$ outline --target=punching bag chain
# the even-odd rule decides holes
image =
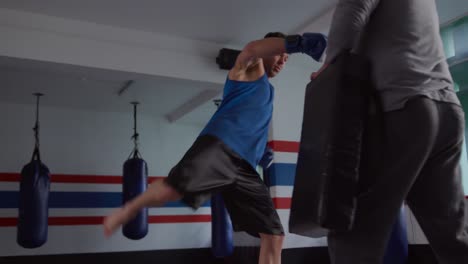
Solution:
[[[133,104],[134,108],[134,133],[132,137],[132,138],[134,142],[134,156],[135,158],[139,156],[138,147],[138,141],[139,135],[137,131],[137,105],[140,103],[136,102],[132,102],[131,104]]]
[[[217,108],[219,108],[220,105],[222,101],[221,99],[217,99],[213,100],[214,103]]]
[[[35,138],[35,148],[33,156],[33,160],[36,155],[39,161],[40,160],[39,147],[40,147],[39,134],[40,130],[39,117],[39,109],[40,97],[44,95],[41,93],[34,93],[33,95],[37,96],[36,97],[36,120],[35,125],[33,129]]]

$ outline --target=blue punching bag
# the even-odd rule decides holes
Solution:
[[[218,193],[213,195],[211,199],[212,226],[212,250],[214,257],[221,258],[229,256],[233,253],[234,248],[233,243],[233,230],[231,220],[229,215],[224,205],[222,194]]]
[[[42,163],[40,158],[39,143],[39,97],[43,95],[38,93],[37,98],[36,123],[34,128],[35,134],[35,147],[31,162],[25,165],[21,172],[19,199],[19,212],[17,226],[17,243],[24,248],[36,248],[41,246],[47,241],[48,233],[48,202],[50,186],[50,175],[48,167]]]
[[[384,264],[406,264],[408,256],[408,245],[405,214],[404,207],[402,205],[399,216],[394,224],[392,232],[387,247],[384,259]]]
[[[147,164],[141,157],[138,150],[138,136],[136,124],[136,108],[138,103],[133,102],[134,108],[134,134],[132,137],[134,141],[135,145],[134,149],[125,163],[123,167],[123,203],[133,199],[142,193],[146,191],[148,178],[148,171]],[[123,226],[123,233],[126,238],[137,240],[145,237],[148,232],[148,209],[144,208],[130,221]]]
[[[232,254],[234,249],[233,242],[233,229],[230,217],[225,207],[223,199],[221,193],[217,193],[212,196],[211,201],[212,228],[212,252],[215,257],[220,258],[226,257]],[[214,100],[215,104],[218,108],[222,100]]]

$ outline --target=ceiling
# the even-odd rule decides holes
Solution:
[[[154,32],[222,44],[243,43],[258,38],[270,31],[276,31],[293,32],[299,27],[303,26],[335,4],[338,0],[288,0],[239,0],[235,1],[219,0],[170,0],[82,0],[78,1],[70,0],[1,0],[0,7],[7,8],[84,21],[150,32]]]
[[[76,20],[91,22],[124,28],[164,34],[226,45],[231,44],[243,44],[259,37],[270,31],[281,31],[287,33],[295,33],[335,5],[339,0],[253,0],[239,0],[235,1],[219,0],[201,0],[197,1],[189,0],[82,0],[78,1],[72,0],[1,0],[0,8],[5,8]],[[438,7],[441,24],[468,12],[468,0],[436,0]]]
[[[298,32],[332,7],[338,0],[240,0],[236,1],[216,0],[163,0],[82,0],[78,1],[66,0],[1,0],[0,8],[5,8],[83,21],[129,29],[157,33],[226,45],[242,45],[270,31],[282,31],[286,33]],[[100,111],[126,112],[131,110],[128,102],[138,100],[141,104],[139,113],[157,116],[165,115],[204,91],[215,90],[220,93],[222,87],[218,84],[139,74],[81,67],[77,66],[4,57],[0,57],[0,101],[23,103],[34,103],[33,92],[40,91],[47,95],[41,100],[45,105]],[[441,22],[443,23],[468,12],[468,0],[437,0]],[[203,125],[215,110],[211,99],[202,104],[181,118],[180,122]],[[130,80],[134,81],[130,88],[119,97],[118,92]]]
[[[269,31],[292,32],[303,27],[314,18],[330,8],[337,0],[316,0],[312,8],[303,8],[310,5],[310,1],[303,0],[287,1],[272,0],[236,1],[203,0],[199,1],[181,0],[164,1],[160,0],[83,0],[79,1],[63,0],[1,0],[0,8],[4,8],[130,29],[204,41],[230,46],[240,46],[253,39],[257,39]],[[197,95],[211,89],[221,92],[222,88],[219,84],[192,81],[156,76],[152,76],[59,64],[0,57],[1,101],[20,103],[34,103],[33,92],[40,91],[47,95],[40,102],[44,105],[101,111],[130,111],[129,102],[136,100],[141,101],[140,112],[156,116],[163,116],[175,110]],[[208,96],[204,103],[184,115],[177,122],[204,125],[216,109]],[[135,80],[130,89],[120,97],[116,93],[130,80]]]
[[[157,116],[163,116],[175,109],[200,93],[207,90],[214,90],[214,94],[220,94],[222,87],[218,84],[155,76],[82,67],[71,65],[11,58],[5,57],[0,57],[0,75],[1,91],[0,102],[5,102],[23,104],[30,104],[35,103],[35,98],[32,94],[39,91],[45,95],[41,100],[41,104],[54,107],[61,107],[93,111],[124,112],[133,111],[129,102],[136,101],[140,102],[139,113],[144,115]],[[215,109],[213,102],[209,101],[180,120],[186,123],[197,124],[205,123]],[[120,96],[119,93],[129,81],[134,81]]]

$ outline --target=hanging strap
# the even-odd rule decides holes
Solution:
[[[213,101],[216,107],[219,108],[220,105],[222,101],[222,99],[214,99]]]
[[[140,103],[136,102],[132,102],[131,104],[133,104],[134,108],[134,133],[132,137],[131,138],[133,139],[134,143],[134,148],[132,152],[130,153],[129,158],[133,155],[133,158],[141,158],[141,156],[139,152],[138,147],[139,141],[138,143],[139,135],[137,131],[137,105]]]
[[[40,130],[39,117],[39,105],[40,97],[44,95],[41,93],[35,93],[33,94],[37,97],[36,104],[36,120],[35,125],[33,128],[35,139],[35,145],[32,157],[32,161],[36,160],[41,161],[40,156],[40,147],[39,134]]]

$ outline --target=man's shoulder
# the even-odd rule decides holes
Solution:
[[[226,83],[230,82],[243,83],[253,83],[257,82],[258,83],[260,82],[266,84],[264,85],[269,84],[267,85],[272,86],[266,73],[264,73],[264,74],[260,76],[256,76],[251,78],[231,78],[228,76],[226,80]]]
[[[244,70],[235,69],[235,67],[229,71],[228,75],[227,76],[228,80],[234,81],[249,82],[253,82],[258,80],[262,78],[266,75],[263,65],[262,61],[261,63],[255,66],[248,69]]]

